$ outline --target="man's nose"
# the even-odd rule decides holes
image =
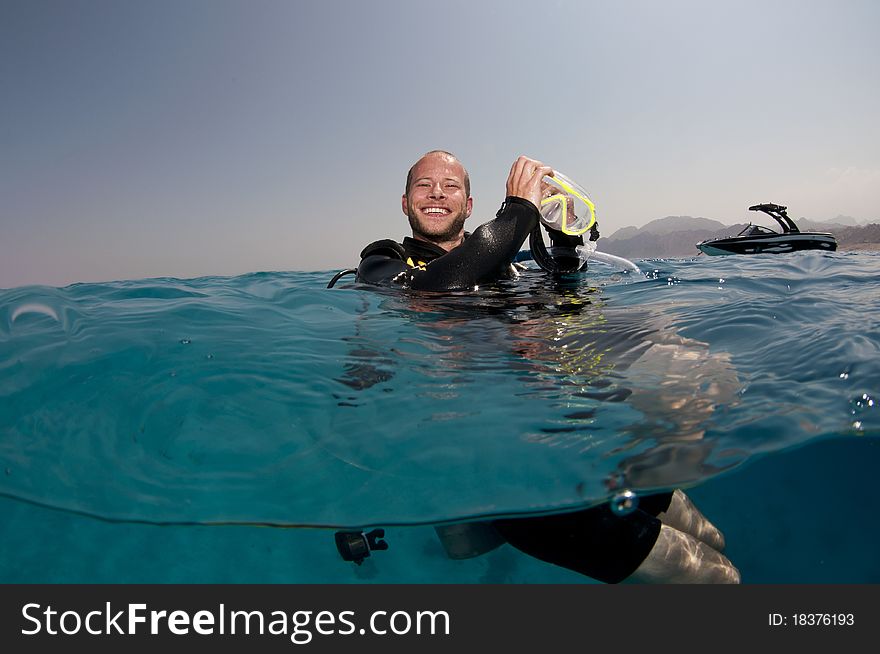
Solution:
[[[440,198],[445,197],[445,192],[444,192],[442,184],[439,182],[433,185],[431,189],[431,194],[429,195],[433,198]]]

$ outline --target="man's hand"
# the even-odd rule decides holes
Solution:
[[[507,195],[519,197],[530,201],[540,210],[542,195],[542,179],[545,175],[550,177],[554,174],[553,169],[539,161],[531,159],[525,156],[521,156],[513,163],[507,182]]]

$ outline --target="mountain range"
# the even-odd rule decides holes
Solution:
[[[607,253],[628,258],[649,258],[690,257],[700,254],[695,244],[706,239],[737,235],[748,224],[742,223],[727,226],[718,221],[701,217],[679,216],[669,216],[651,221],[642,227],[625,227],[600,240],[600,250]],[[832,233],[838,241],[839,250],[880,250],[880,221],[866,224],[850,216],[839,216],[831,222],[815,222],[802,218],[794,221],[802,231],[819,231]],[[755,222],[769,226],[773,220],[762,217]],[[774,225],[774,230],[779,231],[778,226]]]

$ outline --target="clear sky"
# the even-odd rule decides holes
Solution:
[[[230,0],[0,0],[0,287],[168,276],[230,275],[263,270],[334,270],[356,264],[361,247],[376,238],[401,238],[409,232],[399,204],[407,169],[425,150],[451,149],[469,169],[475,201],[469,229],[491,218],[503,198],[507,171],[519,153],[541,159],[581,183],[593,196],[602,234],[669,215],[705,216],[729,224],[749,219],[748,205],[763,202],[786,204],[793,217],[880,219],[880,3],[873,0],[650,1],[520,0],[368,1]]]

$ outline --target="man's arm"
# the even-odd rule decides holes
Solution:
[[[539,212],[533,203],[520,197],[510,196],[505,201],[494,220],[480,226],[460,246],[429,264],[424,270],[413,270],[409,283],[411,288],[419,290],[464,290],[499,279],[505,272],[527,236],[539,219]]]

